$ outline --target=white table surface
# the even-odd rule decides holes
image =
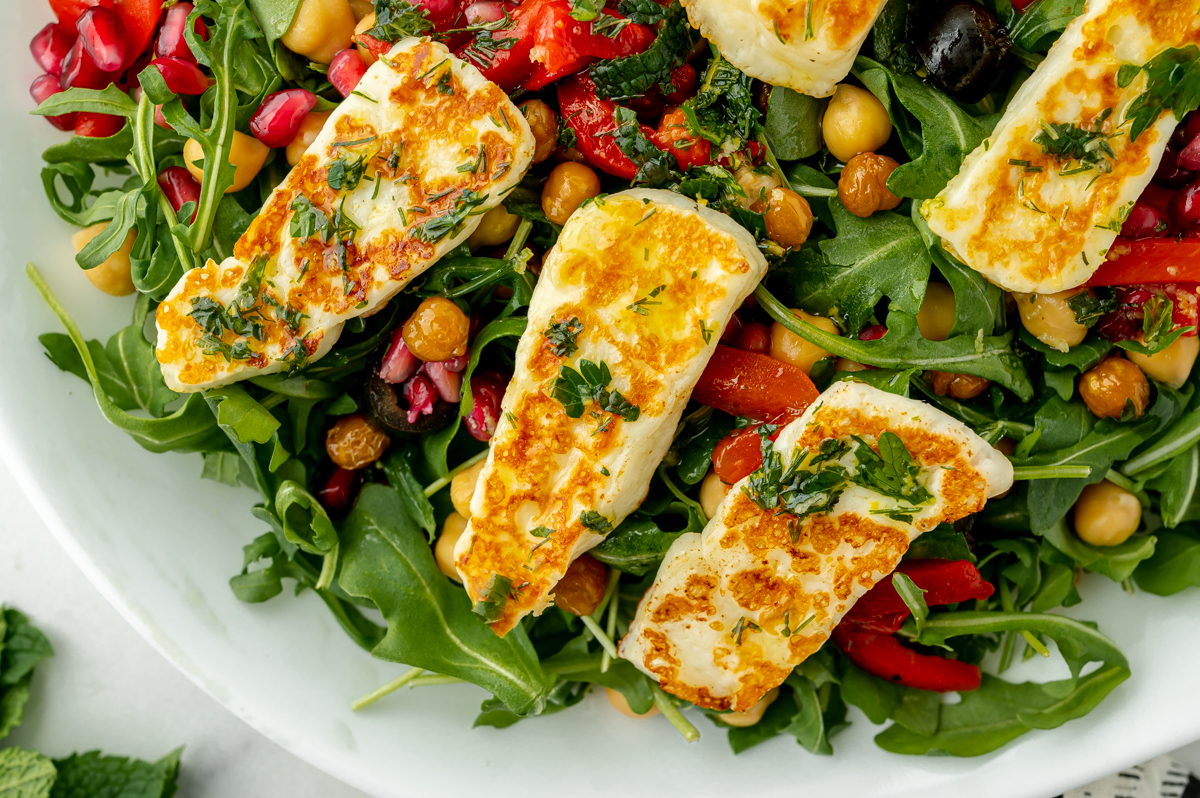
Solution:
[[[50,639],[57,654],[39,666],[33,684],[33,695],[22,726],[0,744],[38,749],[53,757],[99,748],[107,752],[153,760],[180,744],[185,745],[178,798],[361,798],[366,795],[321,772],[286,752],[234,716],[181,674],[135,633],[84,577],[52,537],[20,491],[4,464],[0,461],[0,603],[21,609]],[[1177,760],[1200,773],[1200,746],[1200,741],[1172,753]]]

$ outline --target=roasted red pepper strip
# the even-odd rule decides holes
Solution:
[[[817,398],[819,393],[808,375],[800,368],[765,355],[719,345],[693,390],[692,398],[705,405],[734,415],[774,423],[786,423],[799,417]]]
[[[857,665],[864,670],[892,682],[916,689],[940,692],[970,691],[979,688],[982,671],[975,665],[938,656],[921,654],[906,647],[892,635],[857,629],[845,629],[840,624],[833,632],[834,643]]]
[[[568,0],[555,0],[546,4],[544,10],[536,16],[530,28],[534,41],[531,56],[534,62],[533,69],[523,86],[527,91],[535,91],[563,77],[578,72],[599,59],[613,59],[644,52],[656,37],[651,28],[630,22],[614,37],[592,33],[593,22],[582,22],[570,17],[571,8]],[[614,11],[604,9],[602,14],[618,19],[625,19]]]
[[[638,166],[621,151],[611,133],[617,127],[614,117],[616,103],[598,98],[593,83],[586,73],[579,73],[560,82],[557,91],[562,117],[576,134],[577,142],[576,147],[593,166],[615,176],[631,180],[637,175]],[[649,139],[656,131],[645,125],[640,125],[642,132]]]
[[[1118,238],[1111,249],[1111,257],[1103,262],[1088,281],[1088,286],[1119,286],[1135,284],[1200,283],[1200,237],[1191,237],[1183,239],[1163,238],[1138,240],[1134,241]]]
[[[894,635],[911,612],[896,592],[890,574],[860,599],[833,632],[832,640],[857,666],[870,673],[911,688],[943,692],[974,690],[980,685],[981,672],[975,665],[932,655],[924,655],[905,647]],[[926,605],[933,606],[989,597],[995,590],[970,562],[930,559],[902,562],[895,572],[906,574],[923,592]]]
[[[753,425],[733,432],[717,443],[712,456],[713,469],[721,480],[731,485],[752,473],[762,465],[761,437],[758,431],[760,425]],[[778,437],[780,429],[770,436],[773,441]]]
[[[965,560],[926,559],[901,562],[894,572],[905,574],[923,591],[927,606],[935,606],[975,599],[986,599],[994,593],[994,587],[982,577],[974,565]],[[892,584],[893,575],[888,575],[859,600],[841,622],[883,633],[892,633],[899,629],[910,612]]]

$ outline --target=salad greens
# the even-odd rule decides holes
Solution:
[[[946,251],[917,212],[920,202],[937,194],[984,139],[1042,54],[1083,7],[1083,0],[1039,0],[1019,15],[1007,0],[987,3],[1010,30],[1016,56],[981,102],[963,105],[924,80],[911,39],[924,7],[920,0],[890,0],[852,75],[883,104],[896,134],[883,151],[902,162],[886,182],[900,206],[861,219],[838,199],[839,163],[821,141],[821,102],[785,88],[760,86],[713,49],[696,59],[697,38],[680,3],[619,0],[617,12],[660,31],[649,50],[587,66],[599,96],[618,103],[609,137],[637,168],[632,185],[669,188],[727,214],[754,236],[771,267],[744,316],[800,337],[830,354],[811,369],[819,389],[837,380],[862,380],[888,392],[925,399],[1011,453],[1019,482],[974,517],[927,532],[912,545],[906,558],[970,560],[997,592],[971,605],[929,608],[913,581],[897,577],[896,587],[912,614],[900,636],[994,671],[957,703],[868,674],[828,644],[792,672],[757,724],[735,728],[705,709],[737,753],[783,735],[813,753],[829,755],[854,706],[883,729],[875,740],[888,752],[969,756],[992,751],[1031,729],[1050,729],[1087,713],[1131,673],[1125,656],[1094,625],[1056,612],[1081,602],[1075,579],[1083,570],[1161,596],[1200,585],[1200,397],[1193,376],[1178,389],[1155,382],[1145,415],[1096,419],[1079,394],[1077,379],[1115,349],[1096,329],[1066,353],[1048,347],[1022,327],[1002,291]],[[445,257],[378,314],[349,322],[331,353],[289,371],[182,397],[166,387],[148,333],[153,312],[186,270],[226,256],[289,167],[276,149],[250,185],[234,192],[230,146],[267,95],[283,87],[314,92],[318,111],[338,101],[324,66],[311,64],[282,45],[300,0],[195,0],[209,34],[185,38],[213,84],[199,97],[176,96],[156,68],[137,74],[140,93],[73,88],[52,96],[35,111],[43,116],[96,111],[126,120],[109,138],[74,137],[45,149],[42,181],[53,212],[75,227],[104,226],[75,259],[82,270],[99,267],[137,231],[130,260],[136,291],[130,323],[103,342],[86,338],[32,264],[27,275],[66,331],[39,336],[50,362],[90,384],[103,416],[150,452],[196,452],[200,477],[260,493],[241,559],[230,553],[230,588],[245,603],[271,601],[289,589],[314,591],[360,648],[411,669],[355,704],[364,707],[396,689],[469,681],[489,691],[474,725],[501,728],[578,705],[592,685],[618,691],[636,714],[658,708],[689,741],[699,735],[681,703],[613,653],[670,545],[707,525],[701,489],[720,441],[752,422],[692,403],[639,508],[620,523],[585,508],[579,520],[606,537],[590,554],[610,569],[605,597],[589,617],[552,606],[499,639],[485,624],[514,588],[499,579],[476,605],[440,570],[432,545],[454,511],[448,484],[487,455],[476,429],[473,387],[510,373],[541,261],[561,230],[542,212],[541,195],[552,161],[536,167],[503,203],[521,222],[504,252],[462,245]],[[462,374],[461,399],[441,427],[395,439],[379,462],[355,473],[350,506],[332,506],[326,495],[334,469],[324,443],[330,424],[370,406],[365,385],[418,301],[448,297],[478,322]],[[926,501],[907,450],[883,436],[878,453],[857,441],[853,473],[833,463],[847,451],[831,451],[788,473],[784,501],[799,514],[823,511],[854,480],[904,501],[903,512]],[[154,786],[136,795],[171,795],[179,752],[153,764],[85,754],[54,762],[33,752],[0,750],[0,789],[20,778],[31,795],[81,795],[104,774]],[[644,95],[671,91],[676,71],[691,63],[698,91],[681,105],[688,131],[726,159],[686,168],[648,136],[635,102]],[[1145,511],[1139,532],[1118,546],[1090,546],[1073,532],[1070,511],[1086,487],[1106,479],[1135,494]],[[0,622],[0,738],[21,720],[33,666],[50,653],[49,644],[13,609]],[[563,369],[546,389],[572,415],[610,413],[632,421],[642,412],[613,386],[609,363],[586,361]],[[808,200],[814,225],[805,244],[787,249],[768,236],[767,217],[742,183],[776,171],[780,182]],[[1136,124],[1151,125],[1163,108],[1192,108],[1198,58],[1194,47],[1144,65],[1150,84]],[[200,198],[174,210],[156,179],[162,169],[183,165],[183,144],[190,137],[204,152]],[[403,0],[375,0],[373,36],[385,41],[432,30],[426,11]],[[1000,677],[1019,659],[1046,654],[1053,639],[1072,677],[1046,684],[1008,682]],[[307,197],[296,197],[291,234],[329,242],[346,232]],[[931,282],[953,294],[954,320],[944,341],[924,337],[920,315]],[[193,305],[193,315],[217,338],[226,329],[253,336],[253,324],[223,308]],[[1176,339],[1169,303],[1146,316],[1146,351],[1157,351]],[[573,318],[551,322],[543,334],[558,356],[574,354],[583,323]],[[976,396],[959,400],[938,391],[936,372],[981,377],[988,385]],[[426,242],[449,235],[485,198],[471,195],[451,214],[421,228]],[[1097,294],[1071,306],[1091,326],[1116,303]],[[342,160],[327,182],[346,187],[365,179],[363,163]],[[794,307],[834,319],[841,334],[827,332],[793,315]],[[574,19],[610,19],[595,2],[572,4]],[[629,308],[633,314],[653,310],[654,289]],[[569,125],[557,132],[564,147],[580,143]],[[626,189],[630,182],[604,176],[603,191]],[[154,124],[156,105],[171,129]],[[885,335],[858,337],[883,324]]]

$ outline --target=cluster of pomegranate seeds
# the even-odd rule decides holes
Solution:
[[[401,394],[408,404],[408,422],[413,424],[422,415],[432,414],[440,400],[451,404],[461,402],[463,375],[469,361],[468,355],[457,356],[440,362],[423,362],[416,358],[408,349],[402,338],[402,328],[397,328],[393,333],[388,349],[380,365],[379,377],[389,383],[400,386]],[[500,404],[496,400],[493,416],[498,417]],[[491,408],[491,400],[485,396],[484,405]],[[485,378],[483,391],[492,387]],[[480,423],[486,428],[486,418],[481,416]],[[480,396],[472,385],[473,396]],[[501,398],[503,394],[503,383],[500,389]],[[493,419],[491,430],[495,428]]]
[[[1122,229],[1122,237],[1133,239],[1174,235],[1187,235],[1200,231],[1200,112],[1192,112],[1174,131],[1153,180],[1155,186],[1177,190],[1163,209],[1151,207],[1147,209],[1141,201],[1134,208]]]
[[[1197,325],[1197,291],[1195,286],[1166,284],[1149,286],[1134,285],[1115,288],[1114,293],[1117,309],[1103,315],[1096,324],[1096,331],[1113,342],[1135,339],[1143,330],[1144,307],[1151,298],[1160,294],[1172,302],[1172,329]]]

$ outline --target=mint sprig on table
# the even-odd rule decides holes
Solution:
[[[39,752],[16,747],[0,748],[0,798],[169,798],[175,794],[182,746],[154,762],[103,754],[98,751],[72,754],[64,759],[52,759]],[[0,740],[21,723],[30,695],[30,686],[35,667],[54,653],[50,642],[21,612],[10,608],[0,609]]]

